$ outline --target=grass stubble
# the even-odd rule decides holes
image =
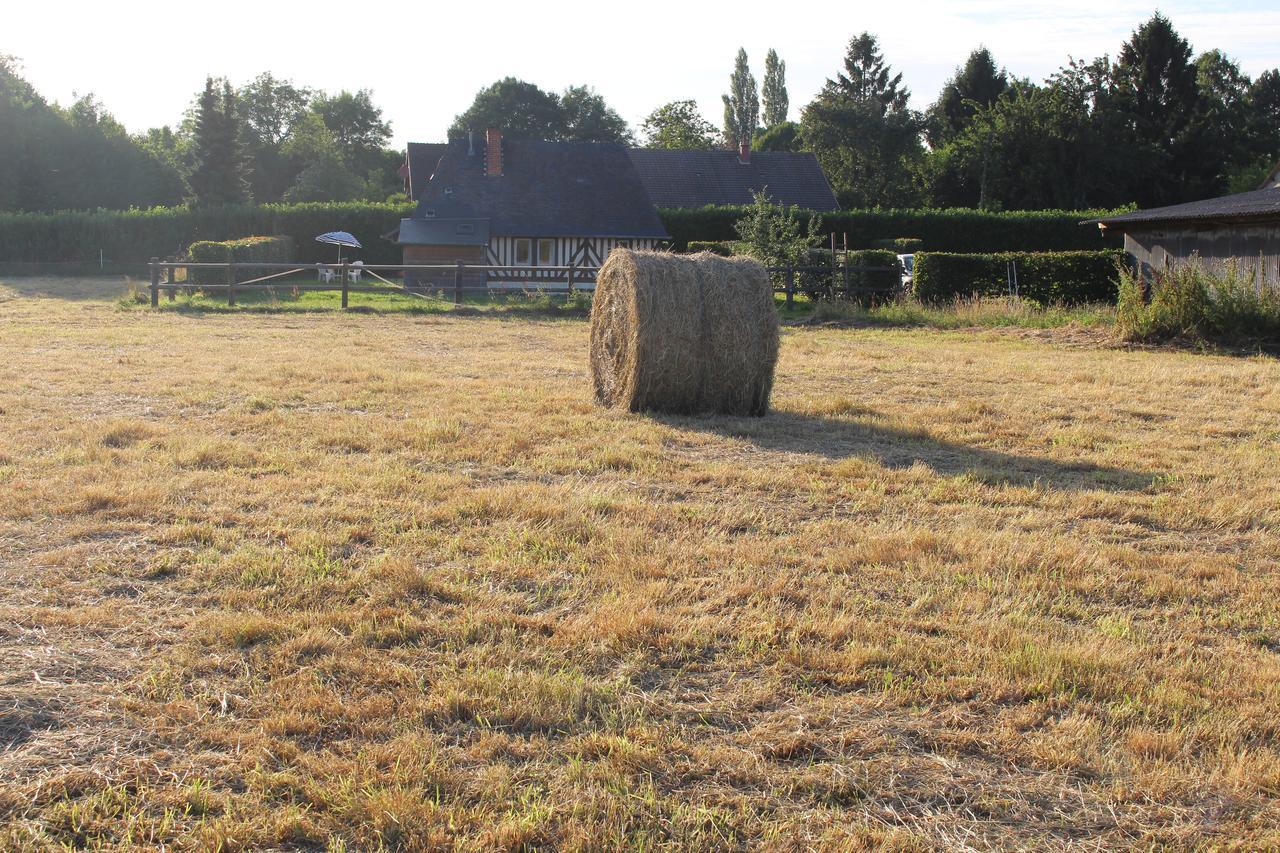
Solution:
[[[648,417],[603,410],[591,404],[584,323],[480,316],[252,315],[122,311],[108,303],[15,297],[0,307],[0,847],[442,848],[942,848],[1280,846],[1280,508],[1280,366],[1272,359],[1060,346],[986,331],[808,328],[785,329],[772,414],[764,419]]]

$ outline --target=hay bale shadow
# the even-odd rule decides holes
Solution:
[[[940,476],[970,475],[990,485],[1042,486],[1058,490],[1134,491],[1149,487],[1155,475],[1085,462],[1066,462],[963,445],[931,437],[924,431],[871,423],[860,419],[876,416],[872,409],[862,409],[853,414],[858,420],[775,410],[764,418],[653,415],[654,419],[679,430],[691,430],[747,441],[764,450],[815,455],[834,461],[849,458],[865,458],[885,468],[899,470],[922,464]]]

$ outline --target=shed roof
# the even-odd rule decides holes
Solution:
[[[654,204],[662,208],[701,207],[711,205],[750,205],[753,201],[753,192],[766,189],[773,200],[780,204],[821,211],[839,210],[839,206],[829,183],[814,155],[810,153],[773,152],[752,152],[748,163],[741,162],[737,152],[726,150],[687,150],[633,149],[629,153]]]
[[[1105,218],[1087,221],[1081,224],[1098,224],[1110,227],[1147,223],[1186,222],[1204,220],[1248,220],[1272,218],[1280,218],[1280,188],[1271,187],[1257,190],[1188,203],[1132,212]]]
[[[402,244],[421,245],[486,245],[489,241],[489,224],[487,220],[464,219],[421,219],[407,218],[400,221],[398,232],[394,232],[396,241]]]
[[[412,219],[487,220],[490,234],[541,237],[615,237],[669,239],[667,233],[623,145],[603,143],[576,143],[506,140],[503,144],[503,175],[485,175],[483,146],[476,146],[476,154],[469,154],[466,140],[449,142],[430,183],[422,194]]]

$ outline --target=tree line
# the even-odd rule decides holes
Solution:
[[[1198,55],[1159,12],[1135,30],[1114,59],[1072,60],[1040,83],[1010,75],[984,46],[974,50],[925,111],[910,108],[910,91],[886,61],[874,34],[864,32],[851,39],[841,68],[802,111],[796,124],[775,113],[756,126],[755,94],[745,52],[739,52],[725,100],[725,122],[720,142],[730,147],[749,137],[760,150],[813,151],[846,207],[960,207],[996,210],[1112,208],[1134,203],[1146,208],[1257,188],[1280,155],[1280,70],[1267,70],[1254,81],[1224,52],[1214,48]],[[650,115],[647,145],[685,147],[691,135],[708,147],[717,141],[692,102],[674,102]],[[766,94],[775,57],[772,52],[766,64]]]
[[[984,46],[973,51],[926,110],[912,109],[910,91],[885,58],[874,33],[852,37],[840,67],[792,122],[785,63],[772,48],[767,55],[759,87],[744,49],[735,56],[720,127],[703,117],[694,99],[673,100],[649,112],[636,131],[589,85],[574,85],[556,93],[510,76],[483,88],[449,126],[450,139],[499,126],[509,138],[611,143],[680,149],[736,149],[745,142],[762,151],[809,151],[817,156],[845,208],[961,207],[988,210],[1084,209],[1170,204],[1256,187],[1280,153],[1280,71],[1272,69],[1251,80],[1226,53],[1215,48],[1198,54],[1159,12],[1138,27],[1115,55],[1087,61],[1072,59],[1041,83],[1011,75]],[[368,90],[326,94],[265,73],[238,87],[211,76],[179,124],[131,135],[89,94],[66,109],[47,102],[19,75],[13,58],[0,58],[0,160],[0,210],[121,208],[183,203],[384,200],[398,195],[401,152],[387,149],[391,130]]]
[[[0,191],[0,210],[119,209],[188,203],[203,205],[249,202],[385,200],[402,189],[396,171],[404,155],[386,148],[392,130],[367,90],[332,94],[296,85],[265,72],[237,88],[225,79],[210,77],[179,123],[131,135],[90,93],[65,108],[47,101],[21,76],[16,59],[0,55]]]

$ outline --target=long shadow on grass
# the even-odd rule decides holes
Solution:
[[[766,450],[813,454],[832,460],[861,458],[891,469],[904,469],[920,463],[942,476],[970,475],[985,483],[1029,486],[1037,484],[1057,490],[1138,490],[1150,486],[1153,475],[1083,462],[1067,462],[966,446],[930,437],[927,432],[869,422],[877,413],[867,408],[842,419],[777,410],[762,418],[658,416],[659,420],[677,429],[694,430],[746,441]]]

